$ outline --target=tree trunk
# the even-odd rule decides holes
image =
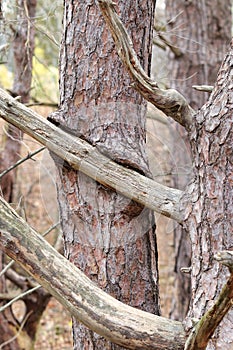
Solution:
[[[24,103],[28,102],[29,98],[29,91],[31,86],[32,58],[34,50],[34,28],[30,28],[30,31],[28,31],[29,22],[26,17],[25,10],[27,7],[28,15],[35,18],[36,0],[26,2],[19,0],[17,3],[17,25],[15,29],[15,35],[13,43],[14,71],[14,81],[12,91],[13,96],[21,96],[21,101]],[[4,149],[0,155],[0,172],[8,168],[19,160],[22,136],[22,132],[17,128],[9,124]],[[0,330],[0,344],[14,337],[15,332],[13,328],[17,327],[17,323],[9,309],[1,315]],[[13,193],[17,169],[14,169],[5,175],[1,180],[1,189],[5,199],[9,202],[13,202]],[[16,339],[5,346],[5,350],[12,349],[16,350],[20,348]],[[2,282],[0,287],[1,292],[6,292],[5,276],[1,276]],[[1,267],[4,266],[4,256],[2,252],[0,252],[1,260]],[[29,43],[28,40],[28,34],[29,36]]]
[[[35,29],[33,23],[36,12],[36,0],[17,0],[17,21],[14,30],[13,50],[14,66],[14,78],[13,87],[11,92],[14,97],[19,96],[22,103],[29,103],[32,74],[32,63],[34,48]],[[22,330],[27,332],[20,332],[23,337],[28,337],[28,343],[34,342],[38,323],[50,297],[48,293],[41,289],[35,292],[24,299],[26,310],[26,315],[27,319]],[[0,156],[0,172],[8,168],[19,160],[21,147],[22,133],[19,129],[9,124],[7,132],[6,140],[3,151]],[[17,332],[20,326],[18,322],[11,311],[9,307],[5,312],[0,314],[1,319],[0,326],[0,345],[8,340],[12,339]],[[9,202],[13,202],[14,188],[16,180],[17,167],[5,175],[1,180],[1,188],[5,199]],[[4,347],[4,349],[12,349],[16,350],[21,348],[17,338]],[[1,278],[2,282],[0,285],[0,291],[6,293],[7,289],[4,274]],[[12,283],[19,287],[21,276],[18,275],[19,278]],[[4,257],[2,252],[0,252],[2,262],[0,267],[4,266]],[[27,288],[27,282],[20,286],[23,289]]]
[[[191,326],[190,317],[199,319],[212,304],[226,280],[230,272],[221,266],[213,260],[213,256],[217,251],[226,250],[231,250],[233,246],[232,225],[232,200],[233,196],[232,177],[233,170],[232,161],[232,109],[233,105],[232,84],[233,42],[232,47],[220,70],[215,88],[209,100],[195,116],[193,128],[191,135],[191,144],[194,160],[194,182],[188,189],[189,202],[185,204],[185,213],[186,217],[185,226],[191,237],[192,251],[192,297],[187,326]],[[207,349],[223,350],[232,350],[233,342],[233,327],[232,320],[233,314],[232,309],[225,317],[209,343]]]
[[[36,0],[27,0],[26,2],[22,0],[17,0],[17,23],[14,29],[13,51],[14,65],[14,81],[12,91],[13,97],[20,96],[21,103],[25,103],[29,102],[31,84],[32,74],[32,60],[34,49],[34,28],[32,22],[28,20],[28,17],[33,18],[35,17],[36,9]],[[4,170],[18,161],[20,157],[20,152],[22,136],[22,132],[17,128],[9,124],[8,132],[5,145],[0,158],[0,171]],[[13,191],[17,168],[12,170],[1,179],[1,186],[4,197],[10,203],[13,199]]]
[[[166,0],[167,29],[170,34],[170,42],[181,51],[181,55],[177,56],[169,49],[169,70],[170,86],[178,90],[183,94],[194,109],[199,109],[207,100],[210,94],[192,89],[192,85],[212,85],[215,83],[218,70],[227,51],[229,43],[231,39],[231,0],[221,2],[217,0],[203,2],[199,1],[189,2],[181,0],[176,1]],[[185,316],[188,310],[191,292],[189,275],[182,273],[179,268],[190,266],[191,260],[191,246],[188,233],[179,226],[177,224],[174,232],[175,252],[175,274],[176,272],[174,303],[171,317],[178,320],[182,320]],[[184,129],[176,124],[176,128],[185,145],[185,151],[181,152],[174,147],[174,152],[173,154],[176,164],[188,163],[190,158],[190,150],[189,139]],[[190,172],[185,180],[180,175],[174,178],[175,187],[183,190],[190,178]]]
[[[231,38],[231,0],[221,1],[216,0],[198,1],[191,1],[177,0],[179,1],[166,0],[166,9],[169,33],[171,42],[174,46],[178,47],[182,55],[176,58],[170,50],[170,65],[169,74],[171,74],[171,85],[176,88],[179,84],[179,90],[187,99],[190,104],[195,110],[201,107],[207,100],[210,94],[202,92],[198,92],[191,88],[194,85],[213,85],[216,80],[217,74],[223,59],[226,55]]]
[[[145,105],[141,96],[130,87],[130,80],[117,54],[108,29],[104,23],[100,10],[95,3],[66,0],[65,4],[64,23],[64,33],[62,42],[60,62],[60,111],[50,116],[54,121],[72,130],[79,136],[89,142],[102,152],[117,162],[145,174],[149,174],[147,159],[145,153]],[[159,314],[158,289],[157,254],[154,217],[151,211],[89,178],[80,172],[76,172],[64,166],[58,166],[59,176],[57,186],[65,245],[65,254],[68,259],[80,268],[103,289],[121,301],[152,313]],[[151,51],[151,26],[154,10],[154,1],[141,0],[140,2],[128,1],[118,1],[117,8],[133,38],[134,46],[145,69],[149,71]],[[120,347],[110,343],[81,325],[73,319],[74,349],[120,349]]]
[[[199,317],[211,303],[211,308],[191,332],[186,348],[201,350],[205,349],[215,325],[219,324],[232,306],[232,284],[233,256],[231,252],[224,249],[232,249],[232,238],[231,231],[232,209],[229,205],[232,197],[232,120],[233,98],[232,94],[233,40],[232,47],[222,65],[215,88],[208,103],[194,116],[192,125],[187,124],[190,135],[190,141],[192,146],[195,176],[193,182],[187,189],[183,201],[184,226],[191,234],[193,246],[192,267],[192,273],[194,292],[189,315]],[[174,349],[180,347],[176,333],[178,330],[178,337],[185,338],[180,322],[172,321],[168,323],[179,326],[171,333],[160,317],[138,310],[138,315],[132,316],[136,311],[127,305],[123,305],[102,291],[88,280],[77,268],[65,264],[64,259],[41,238],[35,231],[31,229],[2,198],[1,203],[1,245],[11,257],[18,261],[40,282],[58,298],[82,322],[111,340],[116,339],[117,344],[132,348],[131,343],[126,335],[130,329],[136,330],[137,338],[132,340],[139,345],[133,348],[142,349],[139,329],[147,327],[143,334],[143,344],[158,349],[163,348],[170,349],[170,341]],[[1,117],[26,131],[44,144],[47,142],[48,148],[61,156],[64,161],[64,170],[68,168],[68,164],[73,165],[73,159],[70,155],[82,152],[85,165],[84,170],[93,177],[93,168],[97,169],[92,158],[87,166],[87,159],[90,153],[84,151],[86,142],[66,133],[23,106],[1,90]],[[209,348],[227,349],[232,347],[232,327],[231,323],[224,322],[213,338]],[[230,267],[231,276],[220,294],[222,296],[217,298],[219,286],[222,282],[220,270],[225,274],[227,269],[219,269],[219,261]],[[55,147],[55,136],[65,141],[62,148]],[[144,319],[151,319],[151,327],[145,326]],[[126,319],[130,315],[129,323],[122,324],[122,319]],[[192,328],[191,322],[187,318],[186,325]],[[175,106],[176,98],[168,101]],[[48,130],[52,130],[52,134],[48,138]],[[158,342],[158,334],[164,339]],[[22,119],[27,120],[27,125],[23,124]],[[59,277],[55,272],[56,268],[60,273]],[[69,144],[73,139],[74,148]],[[142,327],[136,326],[142,321]],[[117,168],[124,168],[115,163]],[[193,339],[195,343],[188,346]],[[154,90],[156,95],[161,91]],[[104,166],[103,174],[107,174]],[[95,290],[93,295],[89,290]],[[153,345],[148,344],[152,339]],[[145,333],[150,335],[144,338]],[[92,171],[86,171],[91,167]],[[93,150],[94,155],[98,153]],[[167,204],[172,205],[169,200]],[[218,261],[215,265],[214,259]],[[64,282],[68,279],[68,284]]]

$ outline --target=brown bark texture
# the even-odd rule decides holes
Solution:
[[[179,1],[166,0],[166,13],[167,17],[169,38],[173,45],[181,51],[180,57],[174,57],[174,53],[170,51],[170,63],[169,74],[171,74],[170,81],[170,85],[175,88],[179,88],[179,90],[187,99],[190,105],[196,110],[202,106],[207,100],[210,94],[202,92],[198,92],[191,87],[194,85],[212,85],[216,82],[217,73],[226,54],[231,40],[231,28],[232,24],[231,11],[231,0],[221,1],[217,0],[197,1],[193,1],[177,0]]]
[[[13,96],[21,96],[21,102],[28,102],[29,96],[29,92],[31,85],[32,57],[34,49],[34,28],[31,28],[30,23],[26,17],[35,17],[36,0],[30,0],[26,1],[19,0],[17,3],[17,19],[18,21],[15,28],[15,36],[13,42],[14,72],[14,81],[12,90]],[[22,132],[17,128],[11,125],[9,125],[6,136],[4,148],[0,155],[0,173],[17,162],[20,157],[20,152],[22,136]],[[1,314],[0,331],[0,344],[13,338],[16,329],[18,325],[10,309]],[[14,169],[5,175],[1,180],[1,190],[5,198],[8,202],[12,202],[17,169]],[[5,350],[12,349],[16,350],[20,348],[17,339],[16,339],[5,346]],[[1,292],[6,292],[7,290],[5,280],[5,276],[2,275]],[[4,257],[3,252],[0,251],[1,267],[4,266]]]
[[[116,162],[148,175],[149,171],[145,150],[145,105],[141,96],[130,87],[130,79],[117,54],[109,31],[105,24],[98,6],[92,1],[79,2],[67,0],[65,4],[64,19],[64,32],[61,49],[60,66],[60,111],[51,117],[57,122],[68,127]],[[57,187],[64,236],[66,257],[85,272],[88,276],[107,292],[123,302],[159,315],[157,264],[157,253],[154,218],[152,212],[131,200],[99,184],[85,175],[60,166]],[[134,47],[143,66],[149,71],[151,51],[151,26],[154,10],[154,1],[117,1],[117,8],[133,39]],[[82,326],[73,319],[74,349],[120,349],[120,347],[112,344]]]
[[[194,270],[197,266],[195,262],[200,261],[203,267],[209,253],[210,260],[213,264],[213,258],[225,265],[229,266],[232,272],[232,252],[228,250],[222,251],[223,247],[232,247],[232,236],[230,231],[232,215],[232,207],[228,207],[232,194],[231,178],[232,172],[232,153],[231,149],[232,135],[232,123],[231,114],[233,105],[232,100],[232,59],[233,41],[232,47],[222,66],[215,89],[209,101],[195,117],[192,131],[190,135],[196,167],[194,182],[188,187],[186,200],[184,204],[184,210],[186,217],[186,227],[193,235],[195,244],[199,244],[199,255],[194,262]],[[38,236],[9,206],[5,201],[1,198],[1,244],[10,256],[19,262],[49,290],[71,310],[80,319],[86,324],[84,320],[95,329],[100,329],[98,320],[105,322],[105,332],[108,328],[108,336],[111,340],[113,329],[119,329],[118,325],[112,327],[106,320],[106,313],[104,316],[105,304],[110,311],[109,318],[118,317],[118,324],[122,322],[123,315],[121,316],[122,308],[125,308],[124,319],[130,314],[130,327],[127,322],[127,332],[132,327],[137,330],[145,327],[145,322],[142,316],[143,312],[139,310],[135,316],[135,310],[114,300],[107,294],[102,292],[74,267],[69,264],[64,264],[64,259]],[[4,97],[1,101],[1,116],[31,134],[37,139],[39,132],[44,143],[46,139],[44,131],[50,124],[58,136],[65,133],[34,113],[35,117],[41,121],[36,128],[31,125],[27,128],[17,119],[23,119],[19,109],[25,114],[25,118],[32,124],[31,116],[32,112],[2,91]],[[208,297],[204,300],[213,306],[204,316],[205,319],[212,314],[211,323],[217,318],[221,318],[229,309],[232,297],[232,289],[225,286],[226,297],[224,302],[223,297],[215,298],[219,293],[209,289],[216,281],[211,285],[216,276],[208,278],[206,285],[202,284],[198,285],[196,298],[202,297],[204,293]],[[210,250],[206,250],[206,243],[202,241],[203,236],[199,229],[202,223],[207,224],[211,222],[218,224],[221,217],[223,221],[222,226],[226,230],[223,241],[214,241],[221,233],[218,227],[216,232],[212,230],[210,237],[211,243]],[[224,174],[226,175],[223,184],[221,175],[215,178],[216,182],[209,182],[210,178],[203,179],[203,175],[213,176],[215,170],[219,170],[221,163],[225,164],[227,159],[227,164]],[[224,209],[222,214],[221,208],[216,201],[212,202],[222,192],[217,189],[224,187],[228,191],[231,185],[230,191],[219,200]],[[229,334],[224,334],[224,344],[220,344],[220,348],[225,348],[232,345],[230,338],[231,328]],[[161,330],[162,318],[145,312],[143,317],[160,320],[159,332]],[[217,141],[213,148],[207,141],[207,145],[198,142],[207,140],[211,131],[211,141]],[[203,276],[197,276],[204,280],[206,272],[210,273],[210,266],[202,272]],[[54,152],[53,143],[49,141],[48,148]],[[100,297],[95,298],[89,289],[95,289],[95,293]],[[167,336],[165,342],[161,341],[161,345],[170,350],[170,346],[165,345]],[[205,322],[199,322],[199,327],[206,326],[210,328]],[[204,345],[199,343],[197,349],[205,349]],[[216,189],[218,191],[213,198],[210,194]],[[80,300],[79,286],[84,294]],[[93,315],[93,306],[95,310],[95,320],[89,315]],[[119,305],[116,309],[112,308],[112,303]],[[139,328],[134,324],[143,321]],[[155,347],[148,345],[152,348],[160,349],[156,342]],[[78,302],[81,307],[71,307]],[[68,286],[63,282],[69,277]],[[13,113],[13,121],[7,117]],[[66,141],[74,138],[66,135]],[[224,304],[217,306],[221,298]],[[204,312],[204,307],[195,311]],[[130,339],[124,337],[124,344]],[[173,335],[173,341],[177,341],[177,337]],[[215,157],[215,146],[217,153],[217,161]],[[199,236],[195,238],[196,228]],[[62,275],[55,273],[56,268]],[[64,152],[62,159],[67,159]],[[197,274],[193,273],[194,282]],[[223,252],[215,250],[216,246]],[[76,277],[72,277],[71,269]],[[108,307],[104,301],[108,299]],[[217,276],[219,282],[222,276]],[[210,349],[215,349],[212,343]],[[118,340],[121,345],[122,337]],[[74,140],[74,154],[76,144]],[[214,299],[218,303],[213,305]],[[137,348],[144,349],[144,345]],[[213,298],[209,300],[212,292]],[[165,334],[167,331],[167,326],[165,326]],[[203,232],[206,233],[204,225]],[[214,189],[210,185],[215,185]],[[53,278],[51,279],[51,269]],[[76,279],[78,288],[76,289]],[[155,337],[155,342],[159,339]],[[231,258],[229,262],[229,253]]]
[[[34,32],[35,32],[32,21],[35,16],[36,10],[36,0],[26,0],[28,1],[18,0],[17,3],[17,21],[14,30],[14,38],[12,48],[13,48],[14,68],[14,79],[12,93],[13,97],[20,96],[21,103],[27,103],[29,100],[32,75],[32,60],[34,49]],[[0,156],[0,172],[6,169],[17,162],[20,157],[20,152],[22,133],[20,130],[11,125],[10,125],[7,131],[7,135],[3,151]],[[10,173],[6,174],[1,180],[1,188],[5,199],[10,203],[13,199],[13,190],[16,173],[16,169],[13,169]]]
[[[61,164],[67,167],[71,167],[75,170],[81,170],[82,173],[97,181],[105,187],[109,187],[130,199],[158,213],[174,219],[178,222],[183,222],[183,213],[180,209],[180,199],[184,192],[161,184],[143,175],[132,169],[128,168],[113,161],[98,151],[96,147],[85,141],[63,130],[52,123],[46,120],[35,112],[17,101],[8,94],[4,90],[0,89],[0,113],[3,119],[19,128],[45,146],[53,153],[53,157]],[[59,160],[60,157],[64,162]]]
[[[12,46],[14,63],[14,80],[11,93],[14,97],[19,96],[22,103],[29,103],[32,74],[32,62],[34,50],[35,29],[33,23],[36,12],[36,0],[17,0],[17,16],[14,28],[14,37]],[[29,337],[30,341],[34,342],[38,323],[50,297],[48,293],[41,289],[24,298],[26,309],[26,321],[23,319],[25,333],[21,332],[24,337]],[[0,155],[0,172],[15,164],[20,158],[21,141],[23,135],[21,130],[12,125],[8,125],[4,148]],[[12,340],[9,344],[4,346],[4,349],[17,349],[21,348],[17,338],[13,340],[14,335],[16,334],[20,325],[14,316],[10,307],[0,315],[1,319],[0,326],[0,344]],[[1,189],[5,199],[9,202],[13,202],[14,189],[17,172],[17,167],[2,177],[1,182]],[[26,281],[22,283],[23,276],[18,275],[11,283],[17,288],[24,290],[29,287]],[[7,293],[7,289],[4,274],[1,278],[2,282],[0,285],[1,292]],[[4,255],[0,251],[0,256],[2,256],[1,271],[4,264]],[[8,289],[9,287],[9,279],[8,281]]]
[[[212,304],[218,295],[229,274],[228,269],[222,267],[212,259],[216,251],[231,250],[233,246],[232,228],[233,224],[233,214],[232,199],[233,195],[232,176],[233,171],[232,160],[232,116],[233,100],[232,87],[233,41],[231,50],[221,66],[215,88],[208,101],[195,116],[193,130],[190,136],[194,162],[194,181],[188,188],[187,192],[190,202],[185,204],[185,226],[190,235],[192,247],[192,271],[191,275],[192,287],[192,295],[191,304],[187,321],[189,327],[189,318],[193,317],[199,319]],[[218,350],[222,349],[231,350],[233,345],[233,315],[231,310],[225,317],[206,348]]]
[[[223,1],[216,0],[212,1],[191,1],[177,0],[179,1],[166,0],[167,30],[170,42],[182,53],[178,57],[168,48],[169,63],[168,67],[169,73],[170,86],[178,90],[183,94],[194,109],[199,109],[207,100],[210,94],[192,89],[192,85],[214,85],[217,75],[218,70],[227,51],[231,38],[231,0]],[[176,273],[174,303],[171,313],[171,317],[178,320],[182,320],[187,313],[191,294],[190,276],[181,272],[179,268],[191,266],[191,245],[188,232],[176,225],[174,232],[175,252],[175,257],[176,261],[175,268]],[[176,124],[177,131],[186,146],[184,152],[180,152],[174,145],[174,151],[173,156],[176,164],[188,164],[190,161],[190,149],[189,138],[185,130]],[[174,184],[176,188],[183,189],[193,175],[188,171],[186,179],[179,176],[174,177]]]

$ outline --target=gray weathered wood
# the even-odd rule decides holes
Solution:
[[[129,349],[172,350],[180,350],[184,348],[185,340],[185,333],[181,322],[166,319],[131,307],[116,300],[100,289],[85,276],[79,269],[69,262],[52,247],[23,220],[9,205],[4,199],[0,197],[0,246],[10,257],[14,259],[45,288],[71,312],[71,314],[88,327],[111,341]]]
[[[158,84],[149,77],[144,71],[134,50],[132,41],[128,34],[126,29],[115,9],[115,3],[111,0],[99,0],[99,5],[105,20],[111,32],[118,53],[129,74],[133,80],[132,85],[144,98],[184,127],[188,130],[191,128],[194,111],[189,105],[183,95],[174,89],[169,89],[165,90],[158,87]]]
[[[182,213],[179,208],[179,202],[182,195],[182,191],[164,186],[132,170],[119,165],[100,153],[97,149],[78,137],[68,134],[51,123],[13,98],[0,88],[0,116],[8,122],[14,125],[44,145],[51,151],[64,160],[74,169],[79,170],[104,185],[112,188],[122,194],[155,211],[171,218],[181,223],[182,221]]]

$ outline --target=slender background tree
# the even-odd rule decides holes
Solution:
[[[14,78],[12,93],[13,96],[20,96],[22,103],[29,103],[32,74],[32,61],[34,50],[34,39],[35,33],[33,25],[30,21],[30,17],[33,21],[36,11],[36,0],[30,0],[26,1],[17,1],[16,8],[16,25],[10,27],[13,32],[13,42]],[[5,139],[5,144],[0,156],[0,173],[14,164],[20,159],[21,142],[22,138],[22,132],[17,128],[11,125],[9,125]],[[5,349],[20,349],[17,339],[13,340],[15,334],[17,329],[17,322],[14,317],[10,308],[4,312],[6,313],[0,313],[0,342],[1,344],[10,339],[13,339],[10,343],[5,345]],[[13,202],[14,188],[16,181],[16,173],[17,169],[14,169],[1,178],[1,189],[5,199],[9,202]],[[3,275],[0,280],[0,289],[1,293],[6,293],[7,291],[5,276]],[[5,261],[3,252],[0,250],[0,269],[3,269]],[[2,17],[2,21],[4,21],[4,17]]]

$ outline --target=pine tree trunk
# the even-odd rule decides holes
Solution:
[[[96,3],[87,1],[83,2],[67,0],[65,4],[64,23],[64,33],[62,42],[60,62],[60,89],[61,93],[60,110],[50,117],[57,123],[89,142],[110,158],[141,173],[149,174],[147,158],[145,152],[145,105],[141,96],[130,87],[130,80],[118,57],[108,29],[105,24],[100,11]],[[59,175],[57,184],[60,209],[65,245],[65,254],[68,259],[83,270],[88,276],[107,292],[123,302],[159,315],[157,259],[157,252],[154,217],[152,212],[82,174],[82,166],[78,173],[68,168],[65,163],[58,166]],[[145,69],[149,71],[151,54],[151,27],[154,11],[154,1],[137,1],[117,1],[117,10],[133,38],[134,46]],[[120,347],[110,343],[73,320],[74,349],[120,349]]]
[[[232,202],[233,195],[232,178],[233,169],[232,160],[232,110],[233,106],[232,83],[233,41],[231,51],[225,60],[220,71],[215,89],[209,100],[196,115],[191,135],[191,143],[194,161],[194,181],[188,192],[189,198],[185,205],[185,226],[191,237],[192,251],[192,297],[187,326],[191,327],[190,316],[199,319],[208,308],[213,304],[213,300],[217,297],[229,274],[228,269],[220,266],[213,258],[214,253],[223,250],[232,250],[233,244],[232,225],[233,227]],[[207,350],[231,350],[233,346],[233,325],[232,320],[233,314],[232,309],[225,317],[209,343]]]
[[[185,96],[193,108],[197,110],[207,101],[210,94],[192,89],[192,85],[213,85],[216,80],[218,70],[227,51],[229,43],[231,39],[231,1],[229,0],[220,2],[216,0],[212,1],[208,0],[203,2],[199,1],[189,2],[182,0],[174,1],[170,0],[166,0],[166,12],[168,25],[167,29],[170,34],[170,40],[174,46],[178,48],[182,54],[180,57],[176,56],[169,49],[169,70],[170,86],[175,88]],[[174,233],[175,251],[176,255],[175,274],[176,272],[174,303],[171,317],[175,319],[182,320],[185,316],[188,310],[191,292],[189,275],[181,273],[180,268],[190,266],[191,260],[191,245],[189,239],[189,234],[184,231],[182,227],[176,226]],[[190,148],[189,139],[184,129],[176,124],[176,129],[186,145],[184,152],[177,152],[175,146],[173,156],[177,164],[184,163],[188,163],[190,155]],[[182,177],[178,176],[174,180],[177,188],[183,189],[185,185]],[[189,172],[186,183],[190,180],[190,174]]]

